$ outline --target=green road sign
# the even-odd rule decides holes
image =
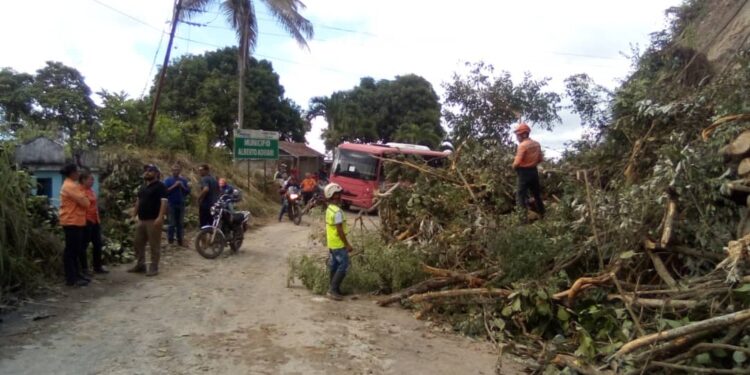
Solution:
[[[235,160],[277,160],[279,156],[279,136],[277,132],[257,130],[243,130],[236,133],[234,141],[234,156]]]

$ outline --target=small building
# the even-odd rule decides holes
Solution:
[[[323,165],[323,161],[324,155],[302,143],[289,142],[285,141],[279,141],[279,163],[284,163],[288,166],[289,170],[298,172],[298,178],[302,178],[307,173],[317,174],[317,173]]]
[[[37,137],[17,147],[15,151],[15,162],[23,169],[28,171],[36,181],[32,194],[39,196],[47,196],[55,207],[60,207],[60,192],[63,180],[60,170],[65,164],[73,162],[71,158],[66,158],[63,145],[46,137]],[[93,188],[98,194],[99,186],[99,179],[96,156],[90,152],[85,152],[79,158],[79,164],[90,168],[95,180]]]

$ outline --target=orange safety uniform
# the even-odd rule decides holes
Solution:
[[[69,178],[66,178],[62,186],[60,196],[60,206],[59,221],[62,226],[78,226],[82,227],[86,225],[87,210],[90,204],[89,200],[86,196],[83,186]]]
[[[529,138],[526,138],[519,144],[513,164],[513,168],[533,168],[543,161],[543,154],[539,143]]]
[[[317,185],[317,183],[314,178],[310,177],[311,178],[305,178],[302,182],[301,187],[302,185],[302,191],[305,192],[314,192]]]
[[[99,213],[98,209],[97,200],[95,193],[92,188],[84,188],[86,196],[89,201],[89,206],[86,213],[86,221],[91,223],[98,224],[100,221]]]

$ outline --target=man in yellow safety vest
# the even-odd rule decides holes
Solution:
[[[352,252],[352,247],[347,238],[348,229],[344,213],[340,206],[343,189],[341,186],[335,183],[329,183],[324,190],[324,195],[328,202],[325,218],[326,222],[326,228],[327,246],[329,250],[330,285],[327,295],[331,299],[339,301],[343,299],[340,287],[349,266],[349,253]]]

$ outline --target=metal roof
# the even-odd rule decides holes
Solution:
[[[279,141],[279,149],[292,156],[297,157],[307,157],[322,158],[324,155],[302,143],[289,142],[285,141]]]
[[[376,155],[391,154],[411,154],[433,156],[439,157],[443,156],[447,156],[450,154],[437,151],[416,149],[411,147],[405,148],[393,147],[381,144],[358,144],[345,142],[337,147],[343,149],[364,152]]]

